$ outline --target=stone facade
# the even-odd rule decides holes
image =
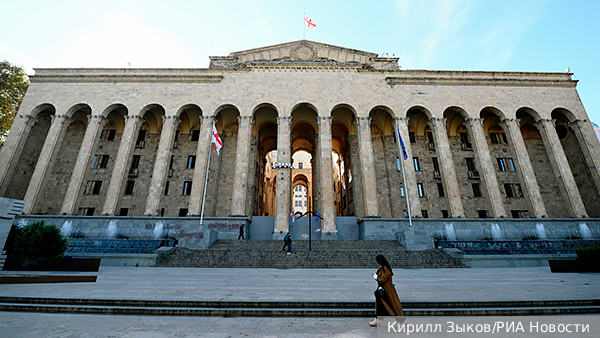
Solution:
[[[0,196],[26,200],[25,214],[161,216],[172,217],[190,216],[229,217],[275,216],[275,232],[287,230],[296,176],[291,168],[293,154],[301,150],[308,152],[313,160],[308,194],[323,217],[322,233],[336,234],[335,216],[354,216],[361,218],[406,218],[408,197],[412,218],[534,218],[600,217],[600,148],[570,73],[484,72],[399,70],[397,58],[380,58],[376,54],[304,40],[233,53],[225,57],[212,57],[208,69],[37,69],[0,156]],[[224,144],[219,155],[210,146],[213,120]],[[402,161],[397,130],[401,136],[409,159]],[[277,163],[268,162],[265,155],[277,149]]]

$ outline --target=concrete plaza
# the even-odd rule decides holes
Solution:
[[[341,300],[372,301],[375,283],[369,274],[375,269],[206,269],[107,267],[102,266],[96,283],[22,284],[5,284],[0,286],[0,296],[21,296],[127,299],[214,300],[311,300],[330,301]],[[376,337],[376,330],[367,326],[367,318],[322,318],[182,317],[88,315],[0,312],[0,337],[272,337]],[[460,269],[395,269],[394,281],[402,301],[573,299],[600,298],[600,274],[554,274],[546,267],[532,268]],[[2,274],[15,274],[3,270]],[[55,271],[47,274],[62,274]]]

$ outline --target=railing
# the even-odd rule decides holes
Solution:
[[[464,151],[472,151],[473,149],[473,147],[471,143],[461,143],[461,149]]]
[[[168,177],[170,177],[168,178],[173,177],[173,169],[169,169],[168,172]]]
[[[433,173],[434,179],[441,179],[441,175],[440,171],[434,171]]]
[[[145,146],[145,141],[143,140],[139,140],[141,141],[137,141],[135,145],[136,148],[144,148]]]
[[[130,168],[129,171],[128,176],[133,177],[137,177],[139,173],[139,169],[137,168]]]
[[[177,140],[173,142],[173,149],[177,149],[178,147],[178,141]]]
[[[435,144],[431,142],[429,142],[427,147],[429,151],[435,151],[436,149]]]

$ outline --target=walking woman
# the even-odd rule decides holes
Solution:
[[[392,280],[393,272],[386,258],[382,255],[376,256],[376,261],[379,266],[378,272],[371,274],[377,281],[379,286],[375,293],[376,302],[375,307],[376,313],[376,317],[383,316],[389,316],[402,317],[404,316],[401,304]],[[377,318],[368,324],[372,326],[377,326]]]

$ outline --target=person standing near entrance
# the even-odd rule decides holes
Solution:
[[[244,230],[245,226],[243,223],[240,227],[239,232],[238,240],[241,239],[245,239],[244,236]]]
[[[389,316],[402,317],[404,316],[401,304],[397,293],[393,283],[392,282],[393,271],[386,258],[382,255],[376,256],[376,261],[379,266],[377,272],[372,274],[373,278],[377,280],[378,284],[378,289],[374,292],[376,300],[375,307],[376,313],[376,317],[383,316]],[[372,326],[376,326],[378,321],[377,318],[368,324]]]

